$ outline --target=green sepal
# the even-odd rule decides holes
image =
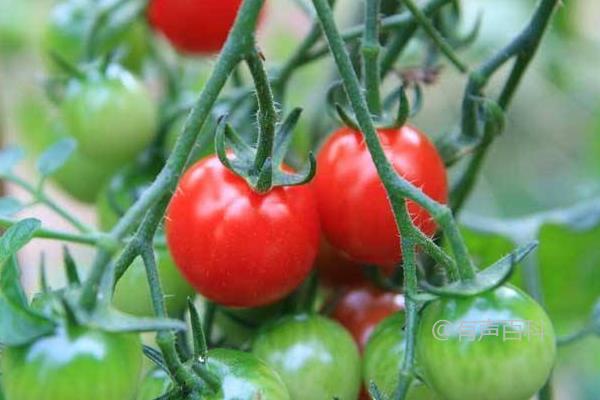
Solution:
[[[79,286],[81,282],[78,272],[76,264],[67,246],[63,246],[63,262],[65,270],[65,274],[69,285]]]
[[[494,289],[505,283],[511,276],[517,264],[538,246],[538,242],[534,241],[518,248],[489,267],[480,272],[471,280],[457,281],[442,287],[435,287],[424,282],[422,285],[430,293],[440,296],[450,296],[463,297],[474,296]]]

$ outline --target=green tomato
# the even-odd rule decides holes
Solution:
[[[111,229],[118,221],[120,213],[128,209],[151,183],[151,176],[137,174],[132,168],[127,168],[115,176],[101,192],[97,201],[97,211],[100,227],[105,230]],[[113,305],[121,311],[138,316],[153,316],[154,314],[147,277],[144,265],[140,257],[136,259],[117,283],[113,299]],[[182,315],[187,306],[187,298],[195,295],[194,291],[180,273],[167,249],[160,249],[155,253],[159,275],[165,296],[165,301],[169,315],[173,317],[178,317]]]
[[[289,400],[290,396],[286,387],[282,380],[276,372],[252,354],[230,349],[213,349],[208,352],[206,369],[215,374],[221,382],[220,390],[216,393],[206,393],[201,396],[201,400]]]
[[[23,49],[27,44],[30,38],[28,19],[31,18],[31,0],[2,0],[0,3],[0,54],[5,55],[11,55]]]
[[[1,377],[5,395],[7,400],[83,400],[130,399],[134,396],[142,366],[142,350],[139,335],[134,334],[110,333],[83,327],[70,327],[69,329],[59,328],[53,335],[41,338],[30,344],[18,347],[9,347],[4,349],[2,360],[2,373]]]
[[[107,0],[96,3],[84,0],[68,0],[55,5],[51,11],[42,39],[42,45],[45,55],[55,52],[70,63],[75,64],[84,57],[85,38],[91,27],[95,10],[98,4],[103,7],[109,7],[116,0]],[[147,28],[140,22],[131,23],[126,29],[114,29],[118,19],[112,18],[99,31],[98,40],[99,52],[98,57],[117,49],[124,53],[121,62],[128,68],[135,71],[140,71],[145,56],[148,50],[148,35]],[[47,56],[46,58],[49,69],[56,69],[54,62]]]
[[[252,352],[279,373],[287,387],[293,400],[316,399],[334,399],[353,400],[358,397],[361,381],[360,359],[357,347],[351,335],[338,323],[318,315],[299,315],[283,318],[267,326],[259,333],[254,342]]]
[[[169,376],[163,369],[156,368],[149,371],[144,378],[137,392],[136,400],[153,400],[168,392],[172,384],[171,378]]]
[[[34,155],[38,155],[62,138],[70,137],[63,123],[51,112],[50,105],[40,97],[30,96],[25,99],[18,109],[17,114],[20,138],[25,147],[31,151]],[[76,149],[67,162],[51,177],[54,182],[69,194],[78,200],[88,203],[95,201],[102,187],[116,171],[119,166],[98,163],[81,153],[80,149]]]
[[[405,336],[404,331],[405,317],[404,312],[398,312],[383,320],[374,330],[365,348],[363,359],[363,378],[365,387],[369,387],[370,382],[374,382],[383,395],[391,398],[399,382],[399,371],[401,370],[405,354]],[[440,399],[427,386],[420,382],[415,381],[411,386],[405,400],[433,400]]]
[[[77,139],[80,152],[100,164],[122,166],[133,159],[150,144],[154,136],[157,123],[156,108],[147,89],[132,75],[116,65],[110,65],[104,75],[91,76],[82,80],[72,80],[68,85],[61,108],[61,112],[67,131]]]
[[[442,397],[449,400],[525,400],[531,398],[546,382],[554,365],[556,353],[556,341],[553,327],[547,315],[540,305],[519,289],[507,285],[473,297],[449,297],[436,300],[427,305],[423,312],[417,338],[417,359],[426,382]]]

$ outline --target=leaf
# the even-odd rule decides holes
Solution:
[[[51,146],[41,154],[37,161],[36,166],[42,177],[50,176],[60,169],[68,160],[76,148],[77,142],[71,138],[63,138]]]
[[[20,269],[15,257],[13,255],[2,267],[0,274],[0,291],[12,302],[23,307],[27,307],[27,298],[20,281]]]
[[[534,241],[524,246],[518,248],[489,267],[478,273],[473,280],[465,281],[457,281],[443,287],[436,287],[423,283],[423,285],[431,293],[442,296],[473,296],[493,289],[503,284],[511,275],[515,266],[538,246],[538,243]]]
[[[9,279],[14,279],[14,270],[19,270],[15,257],[11,257],[9,262],[5,264],[5,267],[2,274],[2,291],[0,291],[0,343],[9,346],[19,346],[24,345],[42,336],[48,335],[54,330],[55,326],[52,321],[32,311],[27,305],[23,303],[19,289],[8,284]],[[11,272],[5,272],[8,268]]]
[[[36,219],[24,219],[7,229],[4,234],[0,238],[0,265],[4,264],[7,260],[19,250],[33,238],[36,231],[41,225],[40,221]]]
[[[12,169],[15,165],[23,159],[25,155],[22,149],[12,146],[0,151],[0,175],[7,175]]]
[[[0,216],[8,217],[12,216],[22,210],[24,206],[18,199],[8,196],[0,197]]]

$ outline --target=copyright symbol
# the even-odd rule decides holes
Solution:
[[[448,340],[448,336],[446,332],[447,327],[451,324],[451,322],[446,320],[439,320],[433,325],[432,330],[432,334],[435,339],[442,341],[446,341]]]

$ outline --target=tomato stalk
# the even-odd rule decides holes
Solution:
[[[470,143],[478,143],[476,151],[465,170],[464,175],[461,179],[461,183],[455,190],[460,194],[454,198],[453,208],[457,213],[462,207],[466,199],[473,189],[480,168],[494,138],[481,133],[479,105],[478,99],[492,76],[506,63],[514,58],[515,62],[511,71],[497,100],[498,105],[504,110],[508,108],[515,92],[532,59],[536,53],[543,36],[546,31],[554,11],[559,3],[559,0],[541,0],[529,23],[516,38],[486,61],[470,74],[463,99],[461,129],[459,138],[454,140]],[[449,153],[456,150],[449,142],[447,149],[442,148],[442,152]]]
[[[361,49],[363,64],[363,81],[365,86],[366,100],[369,109],[372,115],[380,116],[382,109],[380,90],[380,82],[379,59],[380,54],[379,31],[379,17],[381,5],[379,0],[365,1],[365,26]]]

